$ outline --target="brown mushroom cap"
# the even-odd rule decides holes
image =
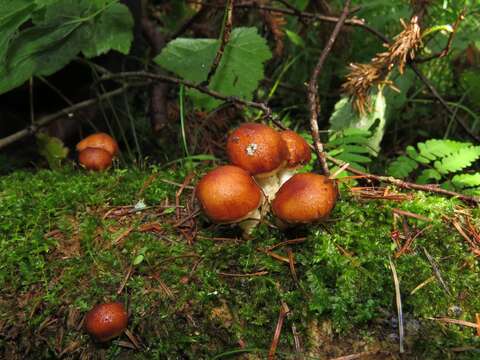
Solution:
[[[97,341],[104,342],[109,340],[122,334],[127,327],[128,319],[127,312],[123,304],[116,302],[112,302],[110,303],[104,303],[97,305],[88,312],[86,316],[84,325],[87,332],[94,337]]]
[[[217,168],[206,174],[198,183],[196,189],[196,195],[199,200],[206,215],[213,221],[219,223],[238,222],[248,217],[249,213],[257,209],[260,205],[262,198],[261,190],[250,175],[246,171],[239,167],[230,165],[225,165]]]
[[[245,123],[231,133],[227,140],[227,152],[230,162],[246,170],[252,175],[260,177],[270,176],[284,165],[287,157],[288,151],[285,143],[278,132],[266,125],[254,123]]]
[[[287,162],[286,167],[290,168],[299,166],[308,163],[311,159],[311,152],[310,148],[308,144],[303,137],[294,131],[290,130],[286,130],[279,133],[285,142],[287,146],[288,152]]]
[[[80,151],[78,155],[79,163],[88,170],[98,171],[102,171],[109,168],[112,164],[112,155],[107,151],[103,149],[99,148],[87,148],[81,151]]]
[[[311,173],[303,173],[295,175],[282,185],[272,203],[272,209],[275,215],[280,219],[288,223],[307,223],[327,218],[336,203],[336,186],[334,181],[324,176]]]
[[[119,150],[118,145],[115,139],[109,135],[105,133],[97,133],[89,136],[85,138],[76,145],[76,148],[79,152],[87,148],[100,148],[105,150],[109,152],[113,157],[117,154]]]

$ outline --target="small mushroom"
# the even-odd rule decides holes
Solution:
[[[111,155],[113,157],[117,155],[119,151],[118,145],[115,139],[109,135],[105,133],[95,133],[85,138],[79,142],[76,146],[77,151],[80,152],[87,148],[100,148],[108,151]]]
[[[122,334],[126,329],[128,322],[128,316],[125,307],[120,302],[111,302],[109,303],[104,303],[97,305],[88,312],[86,316],[84,326],[87,332],[99,342],[105,342]]]
[[[244,169],[250,173],[261,187],[269,200],[273,199],[274,195],[279,188],[277,173],[285,165],[288,153],[287,147],[284,141],[278,132],[266,125],[255,123],[245,123],[232,132],[227,140],[227,154],[231,163]]]
[[[230,165],[218,167],[211,171],[201,178],[196,187],[196,195],[201,204],[203,210],[209,219],[216,223],[224,224],[233,223],[239,223],[239,225],[244,231],[244,236],[247,237],[260,220],[260,211],[258,210],[262,203],[262,192],[248,172],[239,167]]]
[[[79,162],[82,166],[88,170],[98,171],[102,171],[108,169],[112,164],[112,155],[107,151],[103,149],[99,148],[91,148],[89,147],[79,152],[78,157]]]
[[[286,130],[279,133],[287,145],[288,153],[287,161],[285,167],[279,171],[278,175],[280,186],[282,185],[295,174],[298,168],[308,163],[311,159],[311,152],[310,148],[308,144],[303,137],[294,131],[290,130]]]
[[[272,203],[272,210],[276,217],[285,223],[290,224],[297,224],[314,222],[327,218],[335,205],[337,194],[336,185],[334,181],[325,176],[311,173],[301,173],[293,176],[281,186]]]

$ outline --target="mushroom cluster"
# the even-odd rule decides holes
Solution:
[[[311,160],[311,150],[307,143],[299,134],[290,130],[279,132],[266,125],[255,123],[245,123],[236,129],[228,136],[226,149],[231,165],[220,166],[205,175],[197,184],[196,195],[207,217],[214,223],[238,223],[244,232],[244,237],[248,237],[253,229],[260,220],[263,212],[259,209],[267,209],[271,206],[273,213],[282,225],[292,225],[317,221],[328,217],[335,204],[337,192],[335,182],[327,177],[311,173],[296,174],[297,170]]]
[[[108,169],[112,164],[113,158],[117,155],[119,150],[118,145],[115,139],[106,133],[95,133],[80,141],[76,146],[78,153],[78,158],[80,165],[88,170],[97,171],[102,171]]]

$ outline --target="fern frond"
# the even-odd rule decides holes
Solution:
[[[424,184],[441,181],[442,177],[442,176],[437,170],[433,169],[426,169],[421,172],[417,179],[417,183]]]
[[[387,174],[394,177],[399,178],[405,178],[409,176],[412,171],[418,168],[418,163],[410,158],[406,156],[400,156],[394,161],[390,164],[387,170]]]
[[[479,186],[480,188],[480,174],[478,171],[477,173],[471,174],[465,174],[457,175],[452,178],[452,183],[456,186],[461,188],[470,187],[474,187]]]
[[[471,164],[480,158],[480,146],[470,146],[470,147],[459,150],[441,159],[434,162],[434,166],[440,173],[444,174],[453,173],[461,170],[472,165]]]

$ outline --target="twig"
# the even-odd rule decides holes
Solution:
[[[437,279],[441,284],[445,291],[451,297],[451,293],[448,287],[441,274],[438,266],[436,262],[433,258],[428,252],[425,247],[422,247],[427,259],[431,265],[432,268]]]
[[[275,358],[276,349],[278,345],[283,325],[285,318],[289,311],[289,310],[285,303],[283,302],[282,302],[277,323],[272,341],[268,355],[268,360],[274,360]]]
[[[291,244],[297,244],[305,242],[307,239],[306,237],[303,237],[294,239],[288,240],[286,240],[282,242],[275,244],[269,247],[268,248],[269,251],[271,251],[276,248]]]
[[[146,72],[144,71],[135,71],[131,72],[125,72],[107,75],[100,77],[100,82],[117,79],[140,78],[144,78],[159,82],[165,82],[184,86],[195,89],[214,98],[239,105],[249,106],[260,110],[264,112],[267,118],[271,116],[272,111],[266,104],[252,101],[244,100],[240,98],[231,96],[227,96],[215,91],[209,89],[205,87],[186,80],[181,79],[165,75]]]
[[[373,355],[377,354],[380,352],[379,351],[374,351],[369,351],[343,356],[329,359],[331,360],[354,360],[359,359]]]
[[[203,86],[207,86],[215,73],[219,65],[224,52],[226,46],[230,38],[233,22],[233,6],[234,0],[227,0],[225,12],[225,20],[223,26],[220,46],[217,51],[216,55],[209,71],[207,77],[205,81],[200,84]]]
[[[415,64],[416,63],[422,63],[430,61],[437,58],[441,58],[446,56],[449,52],[451,48],[453,41],[454,38],[456,34],[460,24],[465,18],[466,13],[466,9],[464,8],[460,13],[455,22],[452,28],[452,32],[450,34],[446,44],[445,48],[438,52],[427,57],[423,58],[418,58],[414,59]]]
[[[293,252],[292,253],[291,249],[288,249],[287,251],[289,263],[289,266],[292,277],[297,288],[299,287],[299,282],[295,267],[295,264]]]
[[[447,318],[437,318],[427,317],[428,320],[432,320],[436,321],[449,323],[458,325],[470,327],[474,328],[478,328],[478,325],[475,323],[462,320]]]
[[[403,317],[402,304],[401,300],[400,287],[398,278],[395,266],[391,259],[389,259],[390,266],[392,273],[394,282],[396,297],[397,312],[398,316],[399,339],[399,352],[404,354],[404,336]]]
[[[318,97],[318,85],[317,81],[318,77],[327,57],[330,52],[341,29],[347,17],[351,0],[346,0],[342,13],[323,50],[320,55],[317,63],[312,73],[308,87],[308,98],[310,114],[310,126],[316,152],[324,175],[329,176],[330,174],[325,155],[324,148],[319,135],[318,118],[320,111],[320,105]]]
[[[0,140],[0,149],[5,147],[17,141],[34,134],[41,128],[60,117],[65,116],[71,117],[74,116],[74,112],[86,107],[90,106],[108,98],[118,95],[124,92],[127,88],[127,85],[117,89],[103,94],[96,98],[85,100],[74,105],[63,109],[57,112],[43,117],[38,120],[34,123],[27,127],[15,133],[1,139]]]
[[[413,218],[420,220],[427,221],[425,222],[429,222],[433,221],[431,219],[418,214],[407,211],[401,209],[395,208],[393,208],[392,211],[393,212],[400,215]]]
[[[263,276],[268,274],[270,272],[266,271],[257,271],[259,272],[249,273],[232,273],[218,272],[219,275],[227,277],[248,277]]]

